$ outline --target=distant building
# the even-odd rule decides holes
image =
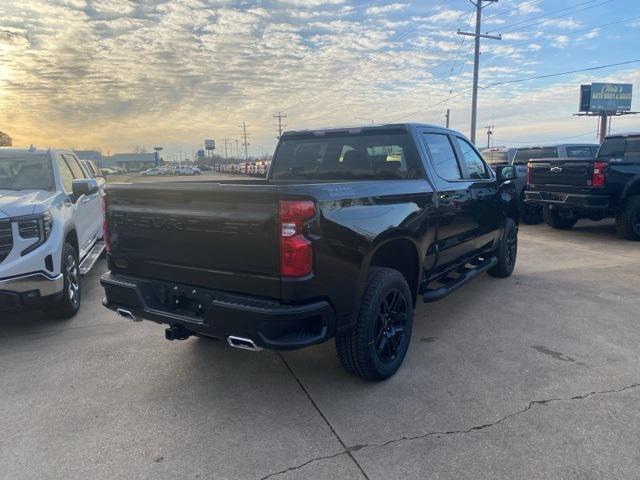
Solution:
[[[102,167],[119,167],[129,171],[141,171],[156,166],[157,153],[117,153],[107,157],[102,157],[101,164]]]

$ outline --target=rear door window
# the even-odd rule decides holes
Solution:
[[[455,152],[448,135],[432,133],[421,133],[422,137],[429,152],[429,156],[438,176],[446,180],[458,180],[462,179],[462,175],[460,167],[456,158]]]

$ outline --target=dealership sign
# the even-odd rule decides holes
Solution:
[[[631,110],[632,94],[632,84],[593,83],[592,85],[581,85],[580,106],[580,112],[622,112]]]
[[[204,145],[206,150],[215,150],[215,141],[211,139],[208,139],[204,141]]]

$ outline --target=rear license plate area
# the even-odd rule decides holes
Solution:
[[[176,285],[166,289],[163,303],[167,311],[184,316],[190,317],[199,321],[202,321],[211,302],[212,298],[209,293],[202,292],[196,288],[185,286],[180,286]]]
[[[564,202],[566,199],[567,195],[562,193],[548,192],[546,194],[547,200],[557,201]]]

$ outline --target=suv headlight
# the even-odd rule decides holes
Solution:
[[[20,253],[23,256],[34,250],[44,243],[48,238],[52,228],[53,222],[51,214],[47,211],[42,214],[26,216],[14,218],[17,224],[20,237],[26,239],[36,238],[38,240]]]

